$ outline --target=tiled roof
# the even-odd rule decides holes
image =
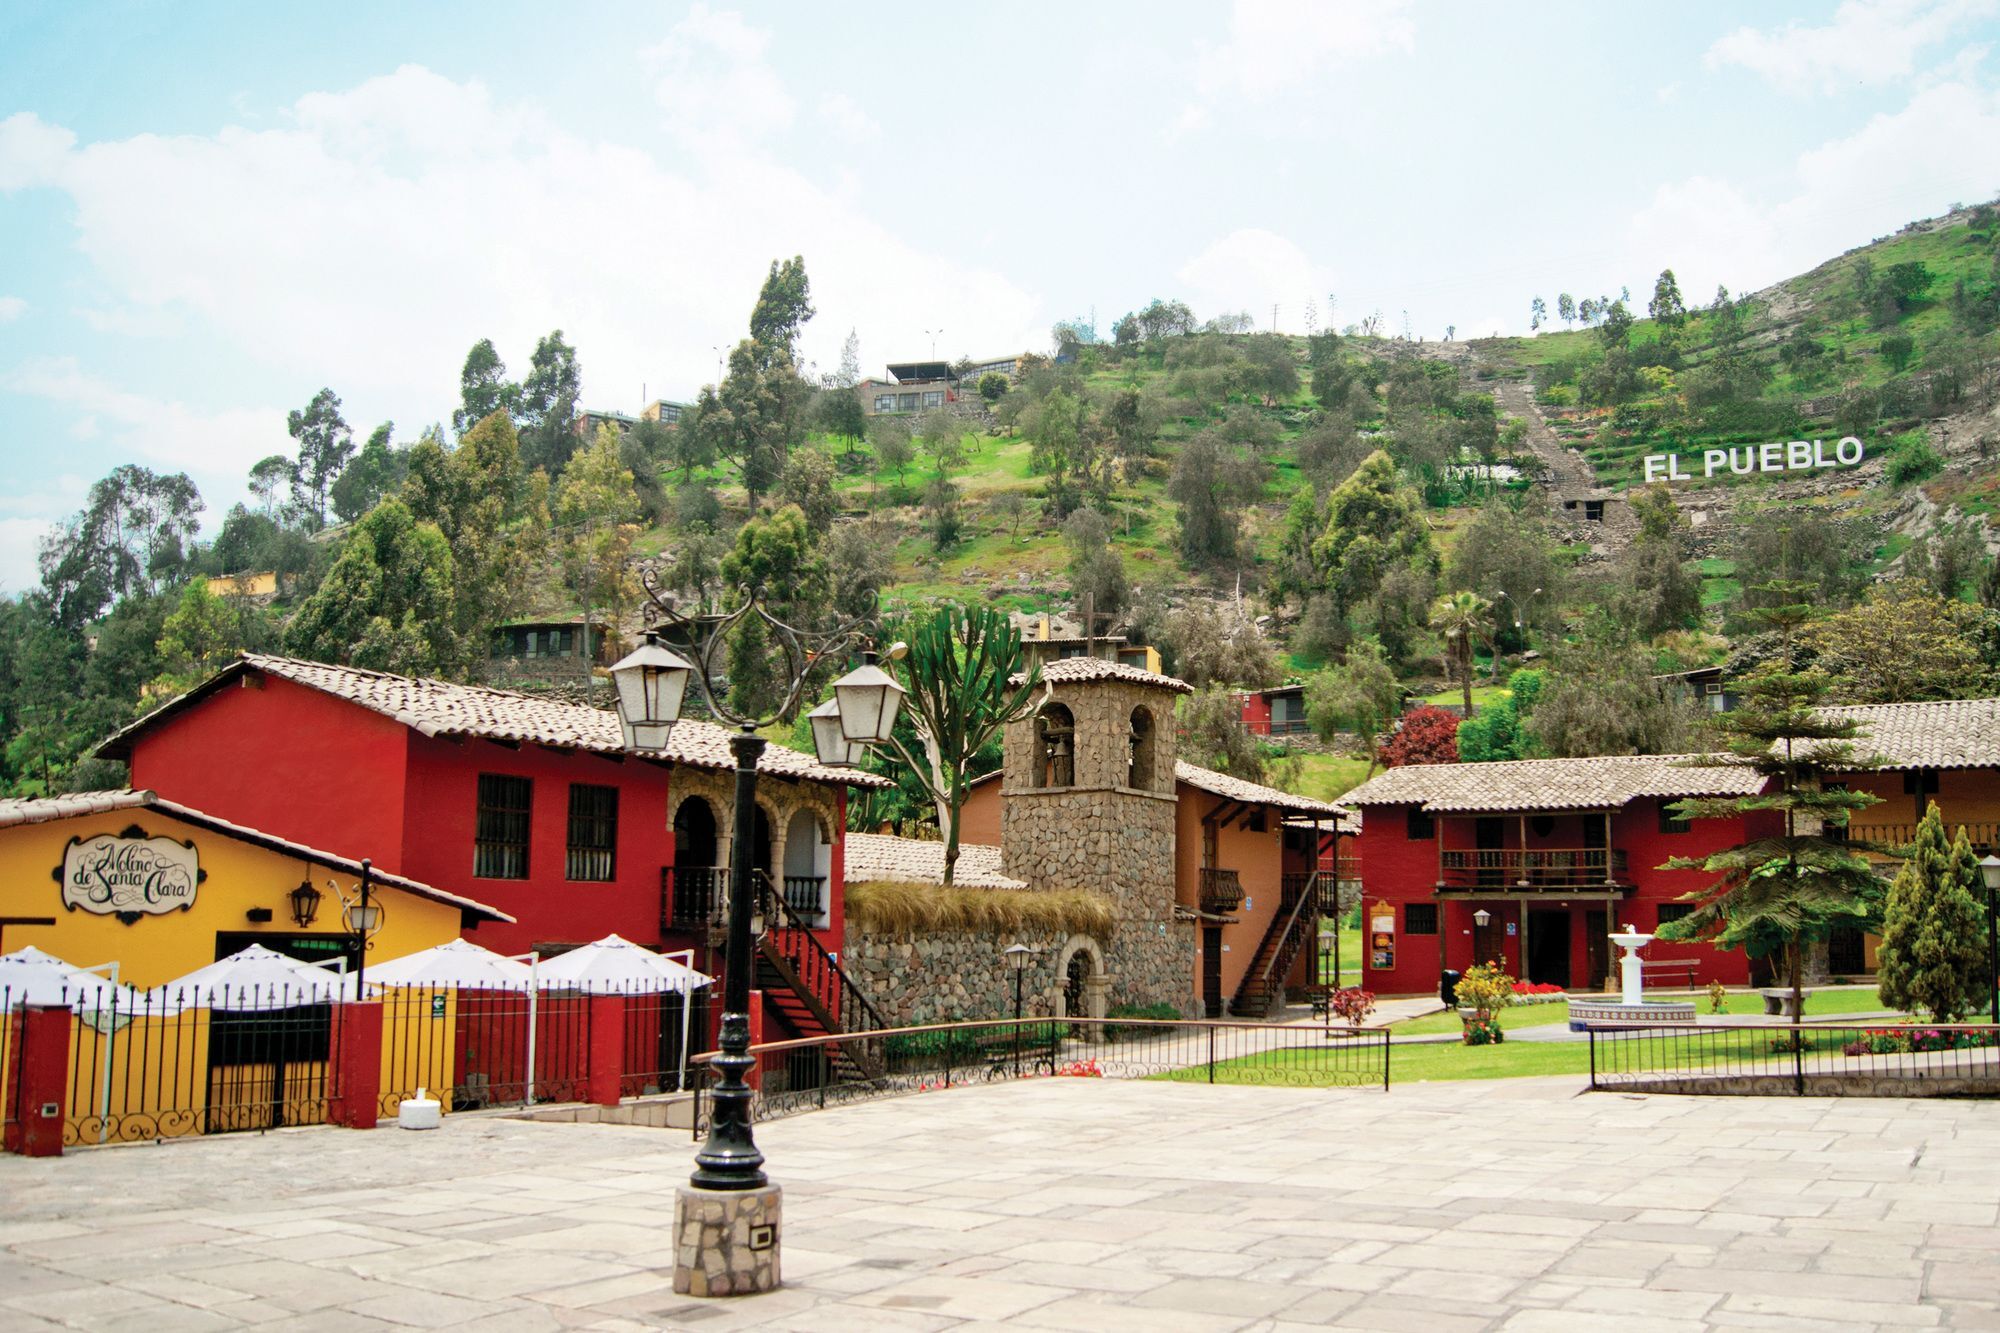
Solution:
[[[861,883],[904,883],[942,885],[945,845],[941,842],[850,832],[845,837],[845,882],[849,885]],[[992,845],[961,843],[954,873],[954,886],[964,888],[995,889],[1024,889],[1027,884],[1002,873],[1002,849]]]
[[[1880,758],[1876,766],[1884,769],[2000,767],[2000,697],[1929,702],[1831,707],[1818,710],[1825,716],[1855,720],[1861,726],[1853,743],[1860,755]]]
[[[0,799],[0,829],[129,809],[153,809],[180,821],[302,860],[358,877],[363,871],[359,860],[312,847],[225,820],[163,798],[152,791],[143,789],[73,793],[49,798]],[[513,917],[483,903],[371,866],[370,880],[489,919],[513,923]]]
[[[1182,693],[1193,693],[1193,687],[1180,680],[1123,663],[1090,657],[1063,658],[1044,664],[1041,669],[1042,678],[1057,684],[1112,680],[1149,685]],[[1026,677],[1018,674],[1011,679],[1016,683]]]
[[[120,731],[99,748],[106,758],[128,758],[133,737],[194,702],[245,669],[261,671],[363,706],[430,736],[462,736],[607,753],[623,753],[621,728],[615,711],[503,690],[263,655],[246,653],[239,661],[200,686]],[[673,728],[670,744],[660,757],[672,762],[712,770],[733,770],[729,729],[705,722],[685,719]],[[799,752],[775,744],[768,746],[759,762],[759,773],[862,787],[887,787],[889,779],[849,770],[827,768]]]
[[[1616,809],[1637,798],[1746,795],[1761,789],[1763,778],[1746,768],[1688,762],[1691,756],[1611,756],[1603,757],[1403,766],[1385,771],[1342,797],[1343,804],[1354,806],[1415,804],[1434,812],[1517,812],[1578,809]]]
[[[1178,781],[1228,800],[1270,806],[1302,814],[1338,818],[1343,812],[1339,806],[1288,793],[1178,760],[1175,775]]]

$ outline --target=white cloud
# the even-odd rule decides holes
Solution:
[[[1196,309],[1204,317],[1220,312],[1249,311],[1261,328],[1268,328],[1272,304],[1279,305],[1279,327],[1299,329],[1306,300],[1322,301],[1331,284],[1329,271],[1313,263],[1300,247],[1284,236],[1260,228],[1247,228],[1228,233],[1182,265],[1176,272]]]
[[[49,526],[45,520],[36,518],[0,517],[0,596],[9,596],[28,591],[38,582],[38,554],[41,541]]]
[[[47,184],[52,180],[55,168],[74,144],[75,137],[69,130],[47,125],[32,113],[21,112],[0,120],[0,192]]]
[[[1319,0],[1234,0],[1226,42],[1198,52],[1196,78],[1199,99],[1180,113],[1179,128],[1192,129],[1206,125],[1212,105],[1235,100],[1263,103],[1311,85],[1342,64],[1414,49],[1414,26],[1408,16],[1409,0],[1344,0],[1336,5]]]
[[[1921,212],[1938,211],[1955,198],[1984,198],[2000,178],[2000,95],[1955,82],[1922,89],[1901,111],[1876,116],[1855,133],[1803,153],[1796,162],[1792,179],[1770,195],[1761,195],[1725,181],[1699,176],[1661,187],[1629,226],[1629,271],[1650,273],[1671,265],[1688,300],[1706,301],[1718,282],[1742,292],[1798,273],[1872,236],[1887,234]]]
[[[0,296],[0,324],[11,322],[22,316],[28,308],[28,304],[24,298],[10,296]]]
[[[1704,65],[1713,71],[1733,64],[1751,70],[1789,93],[1834,92],[1850,87],[1893,83],[1912,77],[1921,50],[1947,38],[1970,22],[1996,12],[1996,0],[1846,0],[1825,25],[1808,25],[1796,21],[1775,29],[1740,28],[1718,39],[1704,55]]]
[[[853,143],[864,143],[880,138],[881,126],[862,106],[846,93],[836,92],[825,96],[818,105],[821,118],[830,124],[845,138]]]
[[[699,172],[681,175],[632,147],[570,136],[531,111],[497,102],[484,87],[408,66],[349,90],[302,97],[279,128],[176,137],[149,135],[44,151],[68,135],[32,135],[34,170],[72,200],[80,249],[109,293],[96,322],[137,332],[159,315],[207,326],[223,366],[256,363],[300,402],[322,383],[335,386],[357,425],[394,417],[406,435],[450,410],[465,349],[489,335],[518,374],[537,336],[559,326],[581,354],[588,405],[636,409],[643,384],[653,395],[686,395],[713,374],[712,345],[736,341],[770,259],[803,252],[822,319],[807,329],[806,354],[830,366],[849,326],[883,351],[914,330],[942,323],[970,347],[1008,346],[1016,331],[1045,323],[1036,300],[995,273],[913,247],[865,214],[861,200],[826,189],[755,151],[704,158]],[[739,20],[697,13],[701,23],[739,39]],[[0,160],[0,173],[26,170],[26,157]]]
[[[29,359],[0,376],[0,389],[42,399],[77,411],[77,428],[90,424],[79,438],[89,438],[108,420],[123,453],[154,466],[188,471],[201,481],[238,488],[251,463],[288,445],[283,409],[231,409],[212,413],[125,389],[84,369],[75,357],[42,356]]]
[[[696,4],[659,44],[642,53],[656,80],[655,97],[666,115],[667,128],[691,147],[715,153],[736,151],[790,125],[795,107],[784,81],[764,58],[770,39],[768,31],[749,26],[739,14]]]

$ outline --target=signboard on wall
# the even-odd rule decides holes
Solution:
[[[59,873],[64,908],[102,915],[157,915],[192,909],[201,877],[195,846],[132,831],[122,835],[103,834],[70,840]]]
[[[1380,970],[1392,969],[1395,965],[1395,918],[1393,906],[1386,903],[1378,903],[1369,909],[1370,968]]]

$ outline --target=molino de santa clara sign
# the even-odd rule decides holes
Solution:
[[[1771,474],[1857,466],[1865,460],[1864,442],[1852,435],[1835,441],[1830,450],[1822,440],[1779,442],[1712,448],[1702,451],[1698,473],[1685,469],[1678,453],[1647,455],[1643,461],[1645,483],[1686,481],[1725,475]]]

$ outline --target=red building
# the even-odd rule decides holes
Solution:
[[[273,834],[371,859],[383,869],[491,904],[515,919],[468,927],[467,938],[503,953],[558,950],[615,933],[656,948],[697,950],[697,966],[719,968],[716,931],[732,829],[733,760],[724,727],[684,720],[661,758],[627,756],[615,712],[505,691],[266,656],[248,656],[112,737],[98,753],[130,763],[133,784]],[[793,1012],[818,1007],[825,1027],[838,1020],[839,977],[830,966],[844,936],[843,837],[847,788],[885,780],[820,766],[810,756],[772,745],[761,760],[753,856],[784,906],[761,947],[760,984],[773,993],[801,974],[831,977],[823,995],[770,997],[773,1008],[804,1033],[815,1020]]]
[[[1630,756],[1400,767],[1379,775],[1341,798],[1364,815],[1358,846],[1363,897],[1364,986],[1385,994],[1434,991],[1442,973],[1498,958],[1513,976],[1579,990],[1603,988],[1614,962],[1605,935],[1626,923],[1646,931],[1689,910],[1677,898],[1712,881],[1701,871],[1660,869],[1673,856],[1697,857],[1745,841],[1744,819],[1674,820],[1666,807],[1685,797],[1743,795],[1759,790],[1761,778],[1741,768],[1690,765],[1684,758]],[[1751,964],[1742,952],[1661,940],[1646,949],[1648,963],[1691,962],[1696,983],[1746,984]]]

